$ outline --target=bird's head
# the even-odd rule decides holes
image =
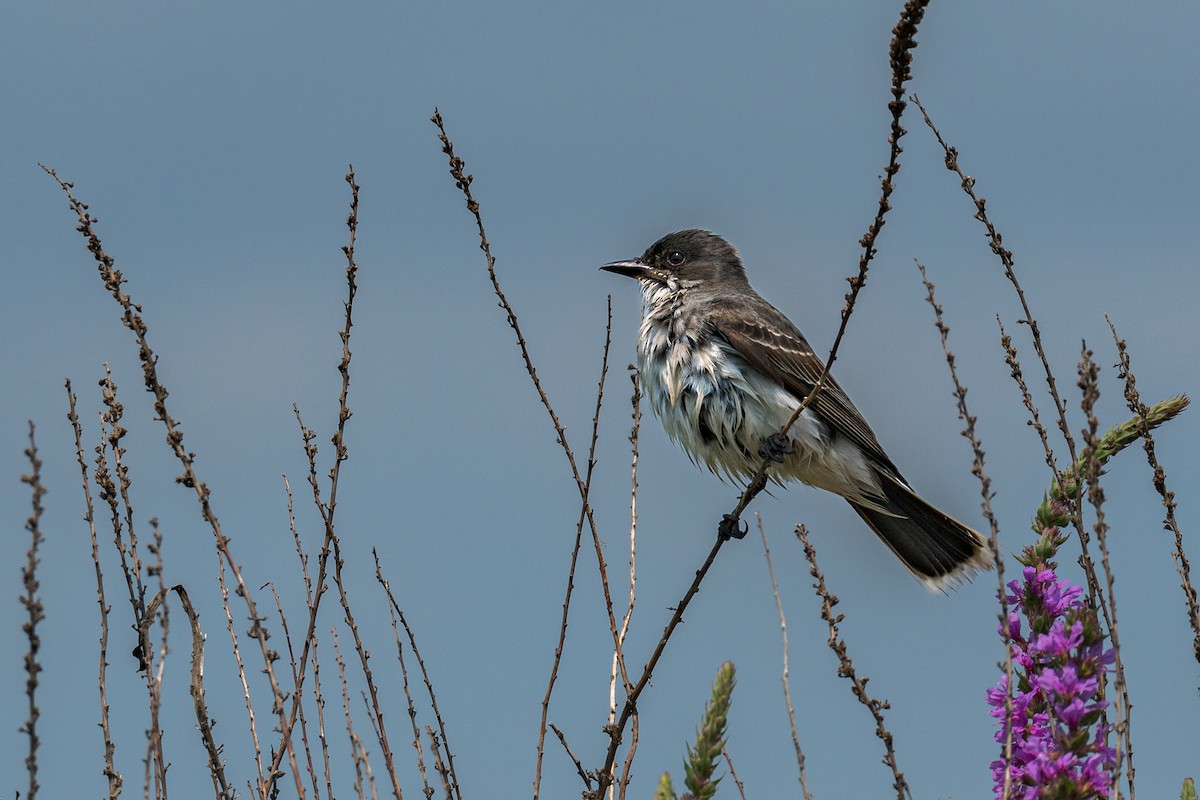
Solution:
[[[744,285],[746,278],[741,259],[736,249],[724,239],[708,231],[691,229],[675,232],[667,235],[654,244],[640,258],[604,264],[600,269],[638,279],[647,289],[656,284],[675,290],[699,286]]]

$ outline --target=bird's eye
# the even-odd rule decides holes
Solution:
[[[667,261],[674,266],[680,266],[685,260],[684,254],[680,251],[671,251],[667,257]]]

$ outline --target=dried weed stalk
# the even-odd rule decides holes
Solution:
[[[28,717],[19,730],[28,736],[28,752],[25,763],[29,778],[27,798],[35,800],[39,788],[37,755],[40,744],[37,728],[40,711],[36,697],[39,684],[39,675],[43,668],[38,660],[41,641],[37,626],[45,617],[45,609],[38,592],[40,584],[36,574],[40,563],[39,550],[44,538],[40,530],[40,523],[44,508],[41,501],[47,492],[41,480],[41,463],[36,445],[34,422],[28,421],[28,448],[23,452],[30,463],[30,472],[21,476],[21,481],[31,487],[32,511],[25,524],[25,528],[32,538],[21,573],[25,592],[19,600],[28,617],[21,628],[27,639],[27,650],[23,659],[26,673],[25,693],[27,698]]]
[[[214,733],[215,720],[208,715],[203,679],[205,635],[201,628],[198,615],[183,585],[173,585],[158,592],[148,605],[139,630],[139,647],[136,653],[140,659],[140,669],[149,669],[150,663],[146,655],[153,650],[148,630],[156,618],[158,607],[165,602],[169,593],[174,592],[178,597],[185,615],[189,620],[192,638],[190,692],[202,742],[205,748],[216,799],[221,800],[233,800],[235,793],[227,780],[221,755],[223,747],[217,744]]]
[[[988,542],[996,569],[999,605],[998,621],[1005,645],[1005,659],[1003,667],[1007,677],[1005,707],[1005,736],[1004,755],[1006,764],[1011,765],[1013,741],[1012,719],[1013,711],[1013,651],[1007,622],[1009,615],[1008,597],[1004,577],[1004,560],[999,545],[999,524],[992,506],[992,482],[985,469],[985,453],[975,428],[977,418],[970,414],[967,402],[967,390],[958,377],[955,357],[949,346],[949,326],[944,322],[943,308],[936,300],[934,284],[929,280],[924,266],[917,260],[917,266],[927,293],[926,299],[935,314],[935,321],[953,385],[959,419],[965,424],[961,434],[969,443],[973,454],[972,473],[980,482],[981,494],[981,511],[989,526]],[[1014,352],[1009,363],[1027,400],[1026,406],[1037,420],[1037,412],[1021,378],[1019,363]],[[1002,795],[1007,799],[1011,786],[1011,770],[1007,769]],[[1047,443],[1046,449],[1053,469],[1053,460]],[[1039,427],[1044,443],[1046,433]]]
[[[110,608],[106,600],[102,568],[100,562],[93,504],[90,489],[89,475],[82,444],[82,432],[76,409],[76,398],[69,378],[65,383],[68,399],[68,418],[74,434],[76,459],[81,471],[81,481],[85,502],[85,514],[84,519],[88,526],[97,588],[97,599],[100,610],[100,625],[98,682],[101,716],[100,725],[104,741],[104,774],[108,782],[109,800],[117,800],[123,788],[123,777],[115,768],[115,743],[112,738],[110,722],[110,710],[107,694],[107,674],[108,620]]]
[[[1200,663],[1200,603],[1190,575],[1190,563],[1183,547],[1183,538],[1175,512],[1177,505],[1174,493],[1167,488],[1165,471],[1157,459],[1155,444],[1147,416],[1150,409],[1141,401],[1132,369],[1127,344],[1117,333],[1111,321],[1106,318],[1118,350],[1118,375],[1124,382],[1124,395],[1128,406],[1138,418],[1142,431],[1143,445],[1152,474],[1152,482],[1162,501],[1165,511],[1163,522],[1164,529],[1174,534],[1174,549],[1172,553],[1180,578],[1180,586],[1183,593],[1188,619],[1194,635],[1193,644],[1195,658]]]
[[[786,618],[782,604],[769,547],[761,516],[756,513],[756,518],[765,556],[773,597],[775,602],[780,623],[782,647],[782,674],[781,679],[784,697],[797,764],[799,781],[805,800],[813,800],[807,784],[806,760],[801,748],[790,689],[789,647]]]
[[[807,529],[802,523],[795,527],[795,535],[802,543],[805,555],[810,565],[810,573],[815,579],[813,587],[822,602],[820,613],[823,620],[828,624],[829,632],[827,643],[839,661],[838,675],[851,681],[853,694],[870,712],[876,723],[875,733],[885,746],[884,764],[888,766],[894,777],[893,787],[896,791],[898,800],[911,800],[911,793],[903,774],[898,768],[891,732],[885,727],[883,712],[890,707],[889,701],[874,699],[866,690],[868,678],[858,676],[848,655],[846,643],[840,636],[838,624],[845,619],[843,614],[835,614],[834,610],[840,599],[828,590],[822,572],[817,564],[815,550],[810,542]]]

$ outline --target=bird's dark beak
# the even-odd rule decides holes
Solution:
[[[644,279],[652,277],[648,266],[639,260],[633,260],[619,261],[606,264],[600,267],[601,270],[609,271],[635,279]]]

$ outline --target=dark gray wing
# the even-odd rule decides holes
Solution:
[[[801,399],[807,397],[824,369],[824,363],[813,351],[801,332],[783,314],[760,298],[739,298],[722,298],[713,305],[710,317],[716,333],[731,345],[751,367],[773,380]],[[867,422],[831,375],[808,408],[829,425],[835,433],[855,443],[871,461],[900,478],[900,473],[884,451]]]

